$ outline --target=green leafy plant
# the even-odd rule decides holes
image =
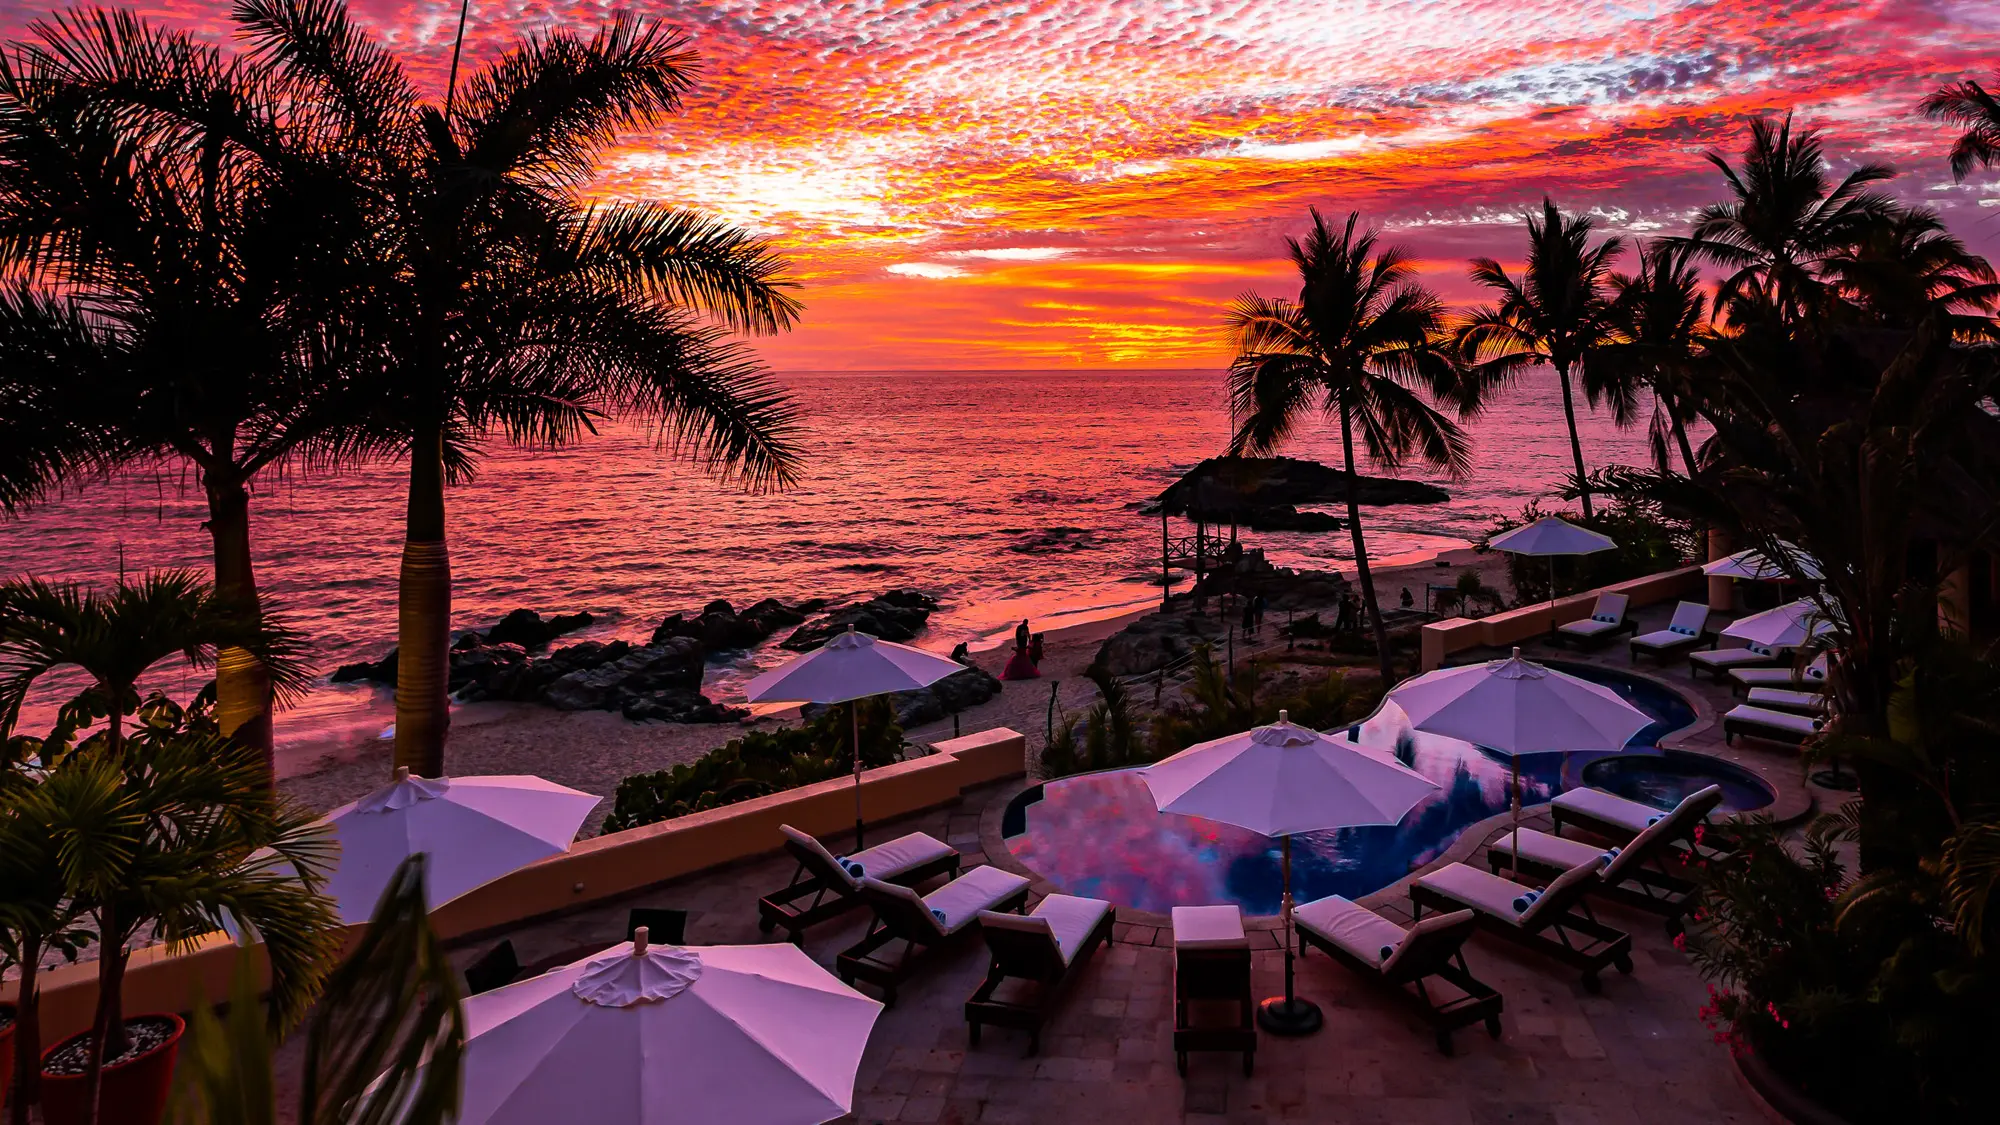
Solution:
[[[1467,570],[1459,573],[1451,587],[1437,593],[1432,602],[1434,611],[1441,616],[1473,613],[1477,606],[1489,612],[1496,611],[1504,605],[1505,597],[1501,591],[1487,585],[1477,570]]]
[[[847,706],[831,707],[801,726],[749,733],[689,763],[662,770],[628,776],[620,782],[603,831],[615,832],[846,775],[852,771],[853,733]],[[872,698],[859,702],[863,769],[901,761],[905,745],[891,705],[886,699]]]
[[[86,924],[85,910],[68,893],[62,876],[54,825],[48,818],[49,803],[29,800],[38,784],[21,771],[0,766],[0,974],[18,970],[12,1120],[15,1125],[27,1125],[29,1106],[37,1100],[41,1057],[38,978],[44,960],[55,954],[72,963],[94,936]]]
[[[457,978],[428,920],[423,881],[425,856],[405,858],[384,893],[355,952],[329,977],[309,1022],[296,1125],[447,1125],[457,1111],[466,1031]],[[271,1015],[258,993],[248,957],[240,961],[226,1012],[218,1014],[197,1003],[190,1021],[179,1069],[174,1118],[176,1125],[276,1125],[279,1121]]]
[[[1591,589],[1684,566],[1699,553],[1697,538],[1691,521],[1668,513],[1660,504],[1606,488],[1608,502],[1588,519],[1570,511],[1546,509],[1540,500],[1529,502],[1518,517],[1499,517],[1487,535],[1488,539],[1552,514],[1611,537],[1619,545],[1613,550],[1558,561],[1555,591],[1558,595]],[[1531,605],[1548,600],[1551,595],[1549,559],[1509,554],[1507,558],[1509,582],[1516,594],[1516,605]]]

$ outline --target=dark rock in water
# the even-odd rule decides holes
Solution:
[[[1000,693],[1004,685],[995,677],[980,668],[969,666],[923,689],[897,693],[891,697],[898,724],[906,729],[943,719],[954,713],[987,701]]]
[[[482,639],[488,644],[515,644],[526,650],[535,650],[545,646],[557,637],[588,626],[595,621],[589,612],[554,616],[545,620],[534,610],[518,609],[509,613],[484,634]]]
[[[818,648],[833,636],[850,628],[892,642],[909,641],[920,632],[937,605],[935,599],[912,589],[897,588],[861,603],[843,607],[801,626],[781,643],[784,648],[796,651],[805,651]]]
[[[1139,618],[1103,642],[1092,664],[1117,677],[1134,676],[1169,666],[1186,657],[1198,644],[1207,643],[1205,621],[1184,613],[1158,613]]]
[[[390,684],[395,683],[397,672],[397,649],[393,647],[384,658],[377,662],[362,661],[339,666],[329,679],[333,683],[344,683],[362,681]]]
[[[675,614],[665,619],[652,635],[651,643],[658,644],[670,638],[681,637],[697,640],[710,652],[748,648],[760,643],[780,629],[800,624],[826,604],[823,600],[812,600],[790,607],[775,599],[766,598],[738,613],[727,600],[712,601],[694,616]]]
[[[1017,553],[1032,554],[1066,554],[1097,547],[1095,534],[1087,529],[1074,527],[1050,527],[1022,534],[1008,549]]]
[[[717,705],[699,693],[675,688],[632,694],[620,709],[625,718],[635,721],[659,721],[679,723],[716,723],[740,720],[748,714],[747,710]]]
[[[658,646],[627,647],[616,656],[605,660],[603,651],[594,655],[588,664],[560,675],[540,691],[543,701],[561,710],[621,710],[637,699],[665,689],[695,694],[701,685],[704,657],[700,644],[689,638],[669,638]]]
[[[1214,523],[1236,523],[1260,530],[1329,530],[1343,524],[1337,517],[1327,513],[1298,510],[1300,505],[1345,504],[1349,475],[1343,470],[1310,461],[1288,458],[1219,457],[1202,461],[1141,511],[1198,517]],[[1369,506],[1436,503],[1450,499],[1444,490],[1420,481],[1361,476],[1358,502]]]

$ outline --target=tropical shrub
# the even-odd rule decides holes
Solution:
[[[663,770],[628,776],[620,782],[602,831],[616,832],[849,774],[852,768],[853,728],[847,706],[826,709],[803,725],[770,731],[753,731],[694,761]],[[861,758],[864,769],[890,764],[903,758],[904,742],[892,708],[885,699],[871,698],[860,702]]]
[[[1556,594],[1587,590],[1684,566],[1702,555],[1698,536],[1692,521],[1667,513],[1659,504],[1627,494],[1613,493],[1593,517],[1585,518],[1573,512],[1545,509],[1538,499],[1524,507],[1519,517],[1499,517],[1487,535],[1489,540],[1505,532],[1552,515],[1608,536],[1618,545],[1615,549],[1584,556],[1556,559]],[[1546,602],[1551,596],[1549,558],[1507,554],[1508,572],[1518,606]]]

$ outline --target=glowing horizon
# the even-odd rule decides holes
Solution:
[[[1887,160],[1904,173],[1890,186],[1907,200],[1933,205],[1976,251],[2000,253],[1991,216],[2000,204],[2000,170],[1953,185],[1944,158],[1951,131],[1914,115],[1916,100],[1942,83],[2000,68],[2000,7],[1932,0],[1795,0],[1755,12],[1702,0],[1660,0],[1641,6],[1511,0],[1351,0],[1325,16],[1274,0],[926,2],[919,0],[669,0],[647,4],[471,5],[467,64],[490,60],[512,39],[561,21],[585,31],[626,8],[687,29],[705,69],[685,115],[653,134],[626,136],[605,162],[599,195],[700,206],[768,236],[792,262],[808,309],[800,329],[758,345],[779,370],[1214,367],[1226,358],[1217,325],[1223,303],[1241,291],[1291,292],[1280,238],[1299,229],[1309,203],[1336,214],[1356,209],[1419,257],[1428,281],[1454,302],[1474,298],[1463,264],[1472,255],[1518,258],[1521,215],[1545,193],[1627,238],[1675,232],[1722,188],[1703,152],[1738,150],[1747,117],[1790,110],[1825,132],[1835,175],[1863,160]],[[428,80],[441,83],[458,7],[447,0],[357,0],[354,12]],[[147,12],[169,22],[226,35],[219,6],[166,0]],[[48,6],[1,0],[10,39]]]

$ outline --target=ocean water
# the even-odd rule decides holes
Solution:
[[[603,619],[580,637],[645,637],[661,617],[712,600],[854,598],[895,586],[917,587],[941,599],[924,647],[995,643],[1022,616],[1046,630],[1155,603],[1160,524],[1136,509],[1196,461],[1221,451],[1230,431],[1220,373],[1211,371],[802,373],[782,377],[805,413],[805,472],[796,489],[757,496],[715,482],[663,453],[644,424],[621,420],[565,450],[490,446],[474,480],[448,493],[456,628],[482,627],[517,606],[553,613],[586,609]],[[253,544],[261,589],[311,641],[319,669],[382,654],[393,644],[404,474],[386,463],[326,475],[270,474],[252,502]],[[105,582],[144,568],[209,565],[202,496],[192,472],[176,467],[87,484],[0,526],[0,572]],[[1363,509],[1372,559],[1411,562],[1479,538],[1494,519],[1558,488],[1569,459],[1554,375],[1543,373],[1508,393],[1473,426],[1474,470],[1465,482],[1414,471],[1453,493],[1447,504]],[[334,743],[379,735],[392,714],[385,692],[359,686],[322,687],[280,718],[281,768],[291,768]],[[1349,570],[1352,546],[1342,533],[1242,533],[1279,563]],[[1586,456],[1593,465],[1645,462],[1644,428],[1620,431],[1596,414],[1582,420]],[[742,679],[785,655],[774,649],[713,666],[706,690],[718,700],[740,701]],[[1286,453],[1338,464],[1338,435],[1329,428],[1304,432]],[[56,685],[30,702],[23,729],[45,724]],[[193,676],[172,670],[156,683],[177,694],[194,690]]]

